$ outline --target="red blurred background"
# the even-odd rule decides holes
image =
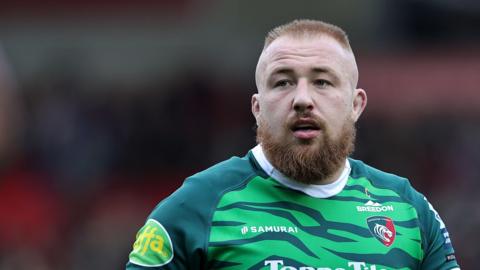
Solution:
[[[273,27],[296,18],[320,19],[339,25],[349,33],[360,70],[360,86],[368,91],[369,105],[358,125],[357,149],[354,156],[374,166],[409,178],[413,185],[427,196],[440,213],[448,227],[460,262],[464,269],[475,269],[475,256],[480,253],[475,240],[480,223],[479,197],[480,131],[480,5],[473,1],[338,1],[327,3],[316,1],[210,1],[187,0],[177,1],[51,1],[47,4],[29,0],[5,2],[0,11],[0,269],[120,269],[124,267],[137,230],[155,205],[179,186],[185,177],[233,155],[244,155],[255,143],[249,97],[255,92],[254,71],[265,33]]]

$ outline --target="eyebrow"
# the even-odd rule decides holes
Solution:
[[[274,69],[273,71],[270,75],[270,76],[278,74],[290,74],[294,73],[293,69],[289,68],[281,67],[282,68]]]
[[[314,67],[310,70],[314,73],[318,74],[318,73],[322,74],[327,74],[331,76],[336,80],[339,81],[339,77],[336,74],[331,68],[325,67]],[[281,67],[273,70],[273,72],[268,76],[270,77],[274,75],[281,74],[290,74],[295,73],[293,69],[286,67]]]
[[[281,67],[274,69],[272,73],[270,74],[275,74],[290,73],[294,72],[293,69],[292,69],[288,67]],[[325,67],[315,67],[311,69],[311,70],[316,73],[329,73],[334,74],[333,70],[331,68]]]
[[[319,67],[315,67],[311,70],[314,71],[316,73],[329,73],[333,75],[334,74],[333,70],[329,69],[331,68]]]

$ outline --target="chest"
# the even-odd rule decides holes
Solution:
[[[208,256],[211,268],[222,266],[230,266],[224,269],[265,269],[288,270],[301,269],[305,270],[318,269],[326,270],[331,269],[377,270],[386,269],[415,269],[423,255],[420,230],[416,211],[412,206],[401,200],[390,197],[386,200],[372,199],[368,195],[364,198],[347,194],[325,199],[320,199],[289,194],[272,194],[263,198],[235,196],[225,198],[213,214],[208,247]]]

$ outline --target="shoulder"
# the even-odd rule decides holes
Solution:
[[[200,185],[212,186],[216,189],[228,188],[230,186],[235,185],[256,173],[253,167],[251,158],[250,154],[242,158],[238,157],[233,157],[217,164],[186,179],[185,183],[192,183]]]
[[[453,269],[458,266],[454,256],[454,252],[447,229],[439,214],[428,201],[426,197],[411,186],[410,182],[405,178],[389,173],[387,173],[367,165],[360,160],[349,159],[352,169],[351,176],[354,180],[359,179],[367,180],[373,186],[383,189],[392,191],[401,198],[401,201],[411,205],[415,212],[415,217],[418,221],[418,225],[421,232],[422,247],[425,255],[422,262],[422,269]],[[395,196],[387,198],[390,200],[395,200]]]
[[[245,184],[247,180],[251,178],[255,175],[255,171],[252,165],[249,155],[242,157],[233,157],[217,164],[205,170],[195,174],[185,179],[183,185],[167,198],[161,202],[152,213],[152,217],[156,218],[161,208],[161,213],[164,217],[166,211],[172,211],[173,216],[177,216],[182,212],[189,212],[193,211],[207,215],[212,211],[216,203],[223,194],[228,191],[239,187]]]
[[[162,260],[163,263],[168,263],[171,268],[166,269],[192,269],[205,264],[207,260],[206,255],[207,245],[213,214],[221,197],[229,190],[240,187],[256,174],[250,159],[250,154],[243,158],[234,157],[187,178],[179,189],[158,204],[149,216],[143,230],[155,227],[160,232],[164,232],[164,238],[170,241],[164,241],[165,254],[171,254],[172,261]],[[137,253],[133,252],[131,256],[132,265],[143,261],[143,255],[136,259]],[[139,242],[143,239],[140,233]]]
[[[409,204],[414,208],[420,221],[422,222],[432,214],[431,207],[426,198],[423,194],[419,192],[413,187],[408,179],[394,174],[385,172],[368,165],[361,161],[352,159],[349,159],[352,168],[351,177],[355,179],[363,179],[368,181],[374,187],[384,190],[390,190],[387,194],[393,192],[394,196],[389,198],[391,200],[397,201],[396,196],[402,202]]]
[[[362,161],[353,159],[349,159],[352,168],[351,177],[355,179],[365,178],[374,186],[378,188],[391,190],[399,195],[399,196],[413,204],[419,204],[423,205],[424,197],[423,195],[413,188],[410,182],[407,178],[383,171],[366,164]]]
[[[188,194],[195,193],[198,197],[206,196],[210,197],[221,196],[224,192],[242,185],[256,173],[250,161],[249,155],[246,156],[241,158],[239,157],[233,157],[217,164],[205,170],[195,174],[187,178],[179,192]],[[203,191],[205,193],[200,193],[199,191]]]

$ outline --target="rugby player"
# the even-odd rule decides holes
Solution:
[[[256,83],[258,92],[252,96],[251,108],[257,124],[257,145],[243,157],[233,157],[186,179],[182,187],[160,203],[153,211],[137,234],[126,268],[130,270],[139,269],[217,269],[234,270],[257,269],[284,270],[350,269],[355,270],[414,269],[432,270],[459,269],[449,235],[441,218],[424,196],[413,188],[407,179],[381,171],[349,157],[354,148],[355,124],[368,103],[366,91],[357,87],[358,73],[356,62],[346,34],[338,27],[321,21],[296,20],[271,30],[268,34],[256,68]]]

